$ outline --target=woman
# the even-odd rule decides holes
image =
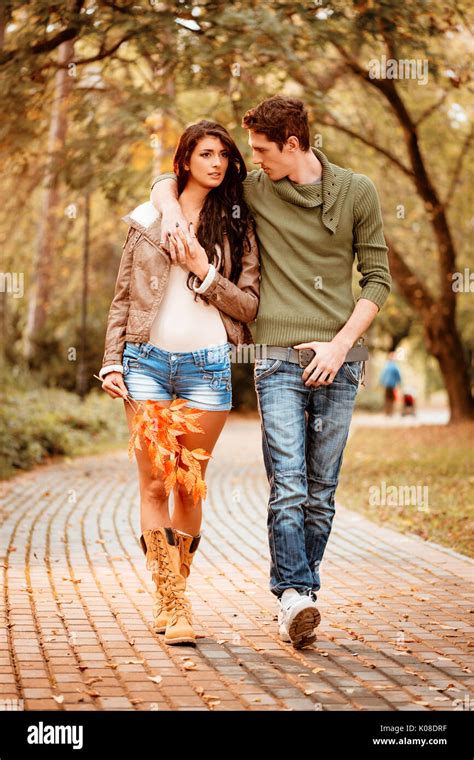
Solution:
[[[247,174],[243,157],[225,128],[212,121],[201,121],[188,127],[180,138],[173,161],[178,181],[179,203],[190,228],[178,230],[165,241],[161,239],[159,214],[150,202],[142,204],[124,218],[130,225],[121,260],[114,297],[109,312],[102,370],[103,389],[114,398],[123,397],[130,431],[133,412],[125,396],[138,400],[153,399],[168,407],[174,396],[188,400],[188,406],[204,410],[199,422],[205,432],[180,435],[180,443],[189,449],[200,447],[211,453],[222,430],[232,405],[230,346],[253,341],[246,324],[255,320],[259,298],[259,258],[252,217],[243,199],[242,181]],[[173,494],[173,513],[171,518],[163,480],[152,476],[150,459],[144,447],[136,451],[141,499],[141,544],[156,585],[153,613],[155,631],[164,632],[167,644],[194,643],[191,606],[185,595],[186,579],[201,536],[202,503],[195,504],[183,485],[176,485]],[[204,480],[207,460],[200,463]]]

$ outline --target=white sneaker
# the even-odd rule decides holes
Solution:
[[[294,648],[298,648],[314,642],[317,638],[314,629],[319,625],[321,618],[319,611],[310,596],[305,594],[301,594],[295,589],[291,588],[284,591],[278,602],[279,608],[278,618],[279,630],[279,635],[282,640],[293,644]]]
[[[291,641],[288,631],[284,622],[282,609],[280,608],[278,612],[279,637],[282,641],[290,643]]]

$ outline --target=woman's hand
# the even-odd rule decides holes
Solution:
[[[111,371],[105,375],[102,384],[102,389],[108,393],[113,398],[126,398],[129,394],[124,382],[122,373],[117,371]]]
[[[181,227],[176,227],[176,232],[168,237],[170,246],[170,253],[173,261],[177,260],[181,262],[183,267],[197,276],[201,281],[205,279],[209,269],[209,262],[207,254],[205,250],[200,244],[194,232],[193,224],[189,223],[189,234],[185,235]]]

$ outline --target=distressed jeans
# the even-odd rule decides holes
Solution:
[[[301,377],[304,370],[297,364],[279,359],[256,359],[254,369],[254,378],[261,423],[263,458],[270,488],[267,523],[271,562],[269,590],[278,597],[288,588],[295,588],[301,593],[309,593],[315,600],[320,587],[320,566],[331,529],[335,510],[335,494],[355,401],[361,377],[363,362],[344,362],[330,386],[306,387]]]

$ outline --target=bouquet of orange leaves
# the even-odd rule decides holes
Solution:
[[[152,464],[152,473],[155,477],[160,470],[164,475],[164,483],[167,496],[176,483],[184,485],[188,493],[192,492],[195,505],[200,498],[206,498],[207,486],[202,477],[200,461],[209,459],[211,455],[202,448],[190,450],[178,442],[178,437],[189,432],[204,432],[197,420],[205,411],[184,406],[188,403],[183,399],[174,399],[169,407],[164,407],[158,402],[150,400],[142,402],[134,402],[128,397],[135,414],[132,420],[132,432],[128,447],[129,458],[131,459],[135,448],[142,450],[141,439],[145,442]]]
[[[132,400],[128,394],[125,399],[131,406],[135,413],[132,419],[132,431],[128,447],[128,455],[131,460],[135,448],[142,450],[140,438],[144,439],[152,464],[152,474],[156,477],[159,472],[163,473],[166,492],[167,496],[176,483],[184,485],[189,494],[192,490],[194,505],[201,498],[205,499],[207,494],[207,486],[202,477],[200,461],[210,459],[212,455],[201,448],[190,450],[178,442],[177,438],[186,432],[205,432],[196,420],[205,412],[191,407],[184,408],[187,403],[185,399],[176,399],[167,407],[162,406],[159,402],[151,400],[143,401]],[[94,375],[101,383],[103,378]]]

